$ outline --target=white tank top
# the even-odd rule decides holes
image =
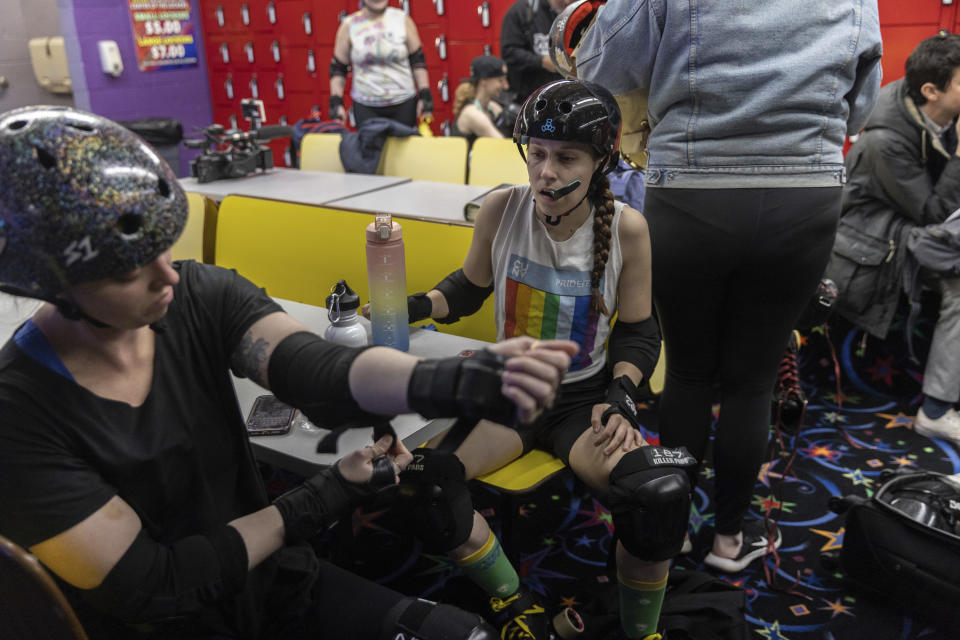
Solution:
[[[352,82],[351,95],[353,100],[367,106],[378,107],[398,104],[410,99],[416,94],[406,41],[406,14],[400,9],[388,6],[382,15],[372,19],[367,18],[362,10],[347,17],[351,47]]]
[[[593,265],[593,212],[568,240],[553,241],[535,217],[530,185],[512,187],[503,216],[494,239],[491,255],[494,269],[495,313],[499,341],[511,337],[526,335],[539,339],[568,339],[577,342],[581,348],[564,377],[564,383],[585,379],[600,370],[606,362],[605,345],[611,329],[610,320],[616,310],[617,292],[622,265],[618,229],[623,203],[617,201],[611,227],[611,247],[601,285],[604,301],[611,315],[599,314],[591,310],[591,290],[590,275]]]

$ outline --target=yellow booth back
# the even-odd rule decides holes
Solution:
[[[372,214],[346,211],[306,205],[229,196],[220,205],[216,230],[216,265],[232,268],[265,289],[272,296],[322,307],[332,287],[339,279],[345,279],[363,302],[369,299],[365,251],[365,228],[374,218]],[[473,227],[455,223],[397,218],[404,231],[407,291],[411,293],[429,290],[445,276],[461,266],[470,244]],[[493,296],[489,296],[479,312],[452,325],[437,325],[439,331],[494,342],[496,335],[493,317]]]

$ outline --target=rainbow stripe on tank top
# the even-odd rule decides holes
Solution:
[[[600,315],[591,310],[590,271],[558,270],[515,254],[510,257],[505,286],[503,334],[505,338],[528,335],[538,339],[567,339],[577,342],[581,347],[580,353],[573,358],[569,371],[576,371],[589,366],[593,361],[591,357],[595,345]]]

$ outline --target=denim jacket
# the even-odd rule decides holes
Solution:
[[[844,180],[842,149],[846,134],[855,134],[868,118],[880,88],[882,47],[876,0],[675,0],[610,0],[599,12],[576,52],[577,76],[604,85],[619,97],[627,125],[629,108],[620,97],[630,94],[646,100],[650,127],[647,187],[715,188],[837,186]]]

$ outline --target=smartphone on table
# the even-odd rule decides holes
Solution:
[[[247,433],[252,436],[271,435],[283,435],[288,433],[293,422],[297,410],[281,401],[272,395],[262,395],[257,397],[246,420]]]

